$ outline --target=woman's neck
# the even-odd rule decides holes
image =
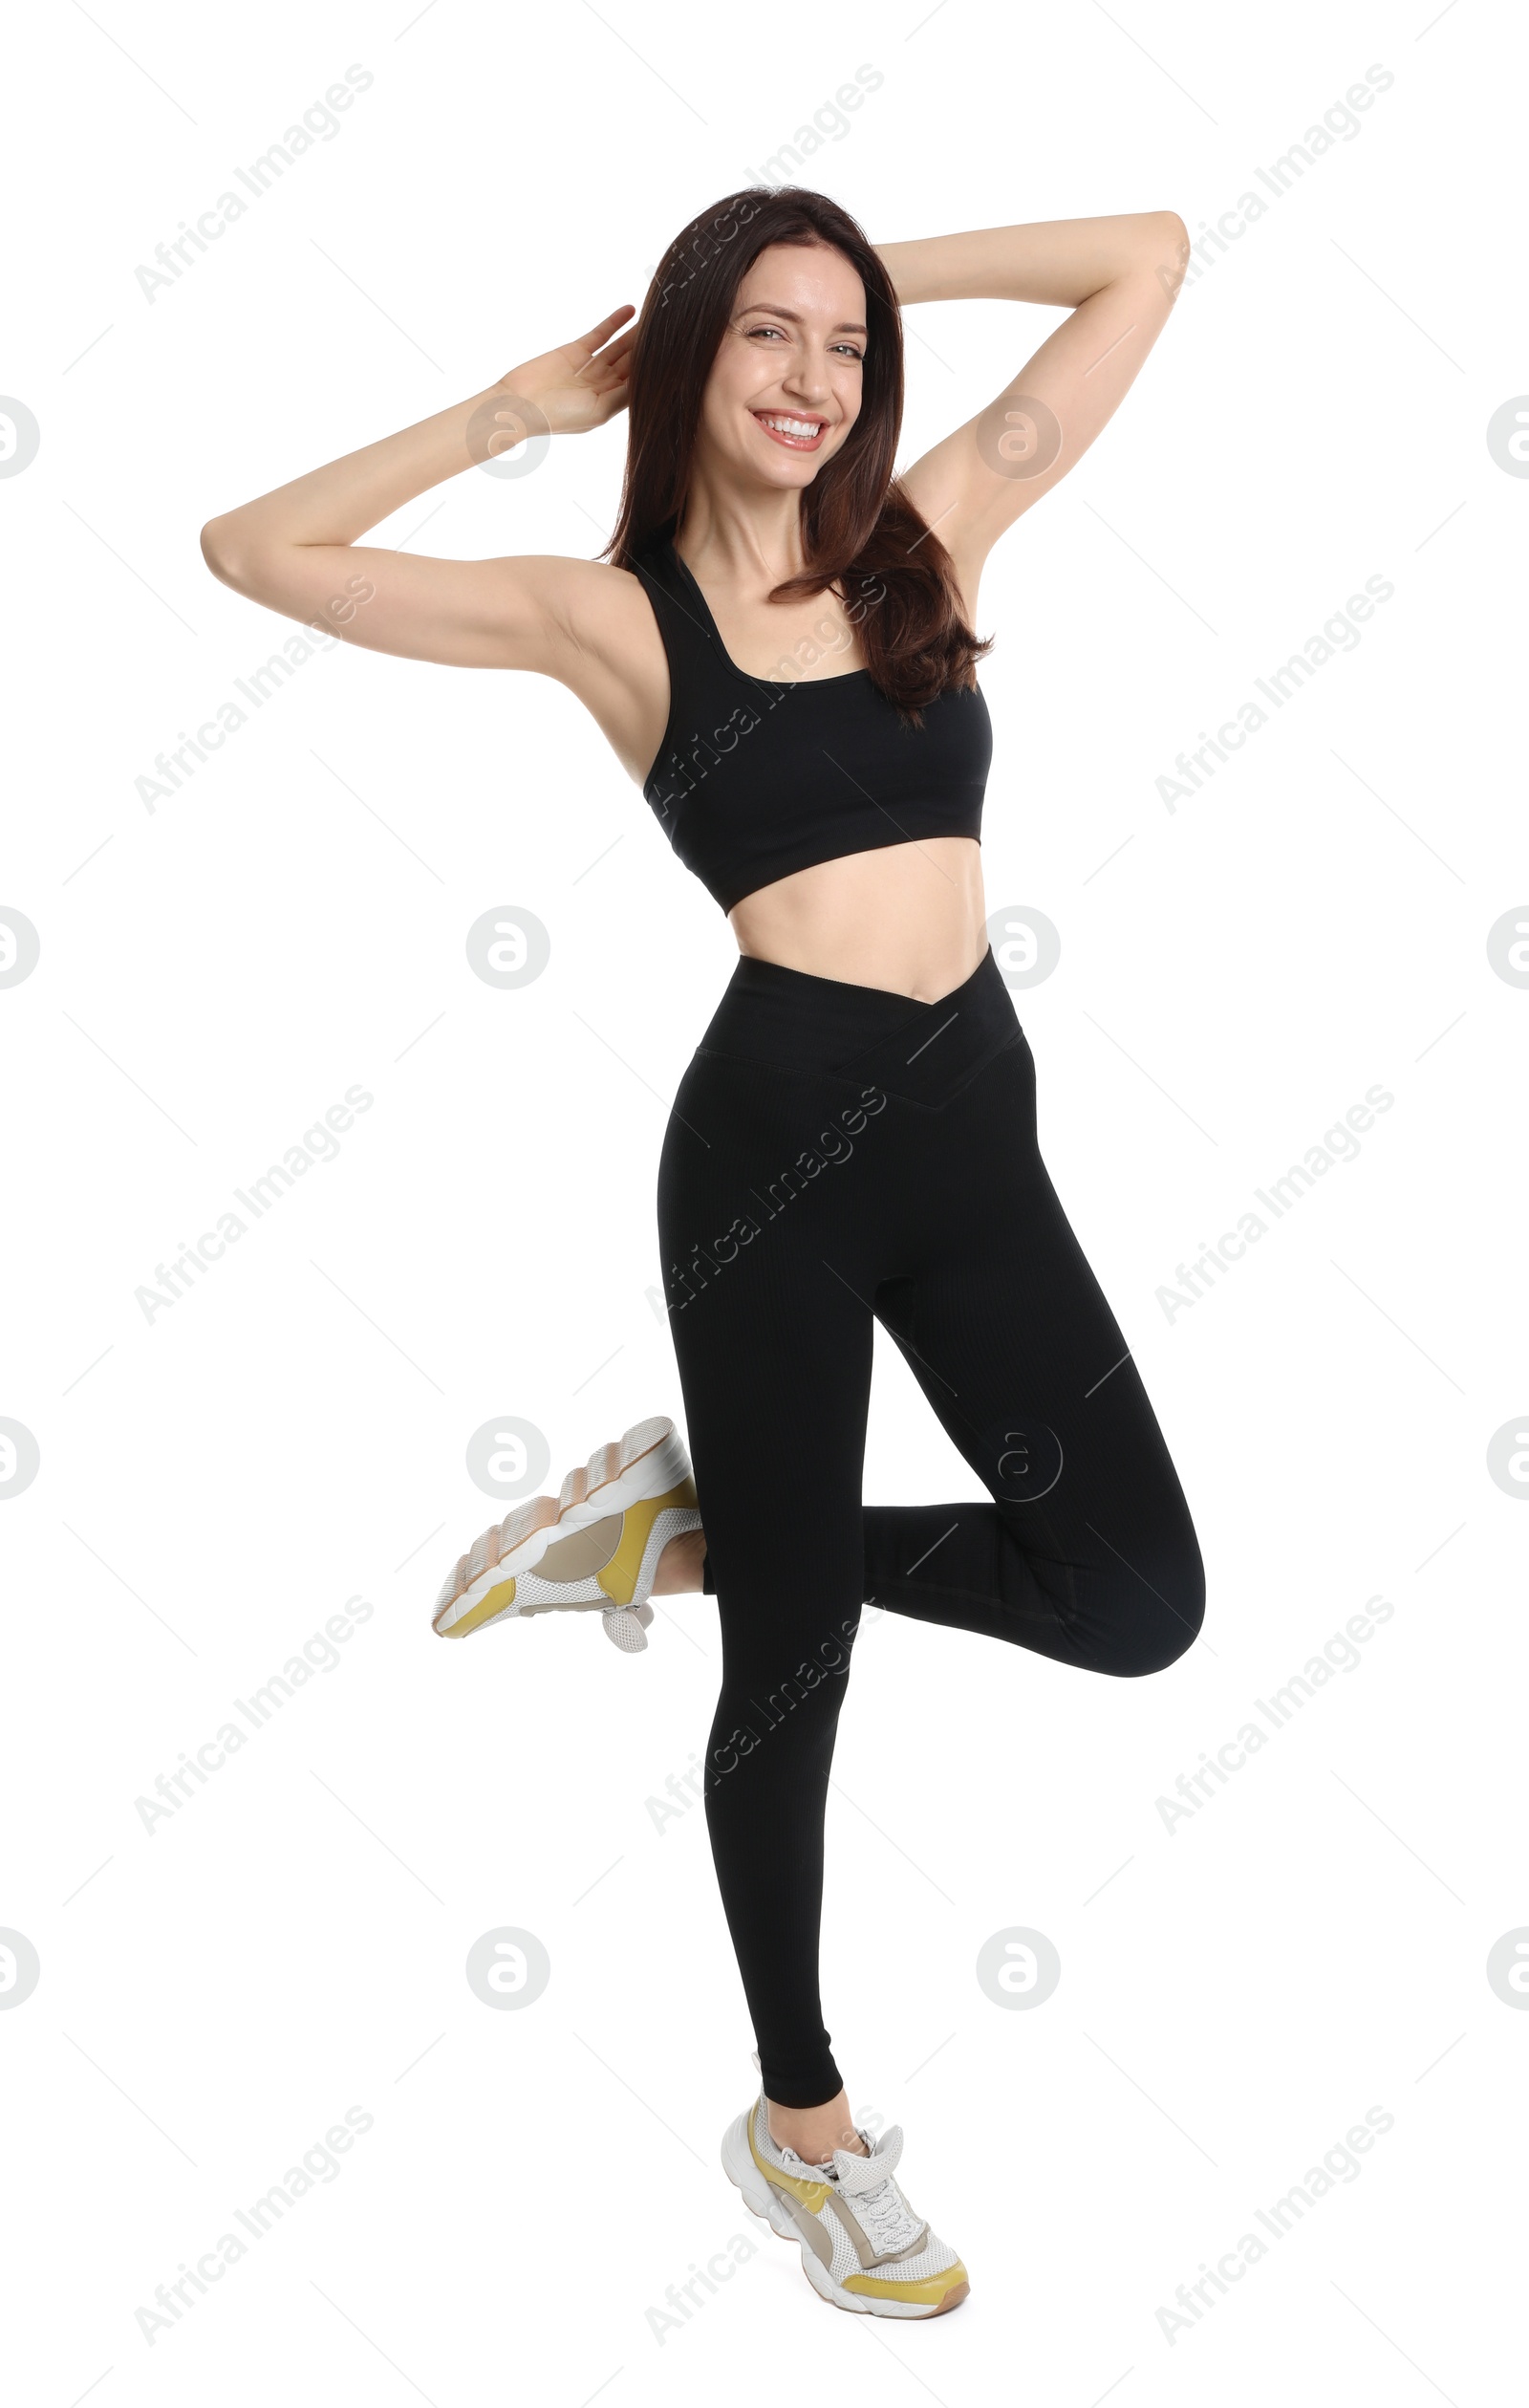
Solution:
[[[714,485],[702,475],[694,477],[680,514],[674,541],[687,566],[707,575],[718,586],[748,587],[763,585],[765,590],[803,573],[807,565],[802,533],[800,493],[770,490],[754,494]]]

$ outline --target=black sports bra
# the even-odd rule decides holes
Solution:
[[[812,865],[868,850],[940,835],[979,837],[993,730],[980,690],[949,688],[924,709],[922,727],[912,729],[863,669],[792,683],[753,678],[731,662],[700,587],[665,530],[650,542],[634,565],[651,598],[668,660],[672,701],[665,733],[642,790],[682,863],[698,876],[725,913],[761,887]]]

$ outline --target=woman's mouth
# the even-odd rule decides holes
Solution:
[[[818,449],[828,430],[829,422],[815,414],[799,415],[794,413],[754,411],[756,422],[773,440],[786,448],[808,452]]]

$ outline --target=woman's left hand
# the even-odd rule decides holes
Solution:
[[[582,336],[514,368],[499,380],[507,394],[533,402],[542,413],[551,433],[582,433],[603,424],[626,405],[631,349],[636,329],[625,323],[636,315],[632,305],[623,305]]]

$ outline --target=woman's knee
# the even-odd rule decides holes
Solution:
[[[1185,1655],[1201,1633],[1206,1606],[1205,1573],[1198,1547],[1192,1534],[1170,1553],[1153,1562],[1150,1583],[1138,1577],[1131,1582],[1131,1613],[1119,1628],[1119,1660],[1109,1668],[1126,1678],[1143,1677],[1168,1668]]]

